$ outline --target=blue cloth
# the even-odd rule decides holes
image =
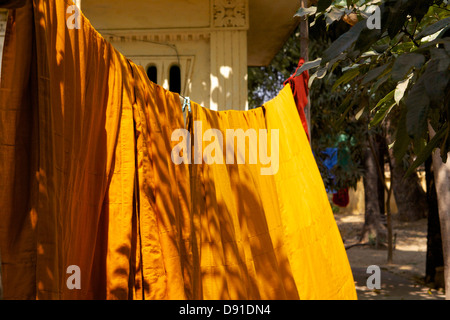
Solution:
[[[335,166],[337,165],[338,161],[338,148],[327,148],[323,151],[321,152],[326,155],[327,155],[327,157],[323,162],[329,171],[330,170]]]
[[[336,166],[338,163],[338,148],[327,148],[321,153],[326,155],[327,157],[323,161],[324,166],[328,169],[328,173],[330,177],[331,180],[334,180],[335,176],[335,175],[331,173],[332,168]],[[327,187],[327,192],[333,191],[334,190],[329,190]]]

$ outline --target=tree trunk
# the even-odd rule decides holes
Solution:
[[[378,200],[380,211],[380,223],[387,228],[387,240],[388,250],[387,263],[390,264],[393,262],[393,244],[392,225],[390,201],[392,193],[392,188],[387,186],[385,174],[385,155],[387,151],[386,138],[386,126],[384,126],[384,133],[371,136],[370,135],[368,140],[371,151],[374,158],[378,175]],[[377,248],[380,243],[386,239],[381,239],[377,235]],[[385,203],[385,194],[387,194],[387,198]]]
[[[450,161],[444,164],[440,156],[440,150],[438,149],[433,154],[433,165],[438,203],[439,217],[441,229],[444,264],[444,275],[445,283],[446,299],[450,301]]]
[[[300,18],[300,23],[299,27],[300,33],[300,56],[308,63],[309,57],[309,23],[308,18],[306,15],[304,18]],[[308,128],[308,132],[310,138],[311,136],[311,105],[308,96],[308,103],[304,110],[307,122]],[[308,8],[308,0],[300,0],[300,8]]]
[[[389,152],[391,175],[391,180],[393,192],[398,210],[398,219],[402,221],[416,221],[426,217],[428,212],[428,208],[426,194],[419,182],[419,178],[415,172],[405,178],[406,171],[403,164],[396,161],[392,147]],[[394,141],[388,141],[392,143]]]
[[[385,191],[385,169],[384,171],[385,159],[386,149],[387,149],[385,141],[385,137],[381,135],[376,135],[374,141],[374,148],[376,152],[377,161],[380,169],[379,173],[378,186],[378,195],[380,210],[380,215],[385,219],[386,212]]]
[[[379,177],[376,160],[369,146],[367,147],[364,156],[364,174],[363,178],[365,205],[365,220],[360,238],[360,242],[367,242],[378,245],[382,242],[384,242],[386,237],[386,230],[381,220],[378,191],[378,183]]]
[[[444,275],[445,283],[446,299],[450,301],[450,162],[448,159],[447,163],[443,163],[440,154],[440,149],[436,149],[433,153],[432,157],[435,182],[437,195],[439,215],[441,230],[443,252],[444,264]],[[430,136],[431,138],[436,134],[430,124],[429,126]]]
[[[428,284],[434,283],[434,289],[444,288],[444,283],[439,283],[439,279],[436,279],[436,268],[440,268],[444,266],[443,258],[442,243],[439,218],[436,190],[432,168],[432,159],[431,157],[425,162],[426,173],[426,177],[428,212],[427,244],[426,264],[425,281]]]
[[[393,155],[393,151],[390,151],[391,171],[391,179],[395,198],[398,210],[398,219],[402,221],[416,221],[426,217],[428,213],[428,207],[425,193],[419,182],[419,178],[415,172],[405,178],[406,169],[405,171],[402,163],[398,163]]]

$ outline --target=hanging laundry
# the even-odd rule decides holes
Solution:
[[[346,134],[339,134],[333,147],[326,148],[322,153],[328,157],[322,161],[328,171],[329,176],[334,185],[335,177],[332,171],[336,167],[338,167],[346,172],[351,171],[351,151],[349,147],[346,143],[349,138]],[[343,187],[338,189],[337,191],[335,187],[326,190],[332,193],[332,199],[333,203],[341,207],[347,207],[349,203],[349,191],[348,187]]]
[[[143,70],[127,60],[97,33],[85,17],[81,17],[80,29],[66,29],[67,1],[53,1],[27,1],[26,7],[10,11],[3,60],[0,105],[0,177],[0,188],[4,194],[0,198],[0,238],[5,299],[183,299],[187,297],[185,283],[189,283],[188,270],[192,265],[177,235],[188,237],[189,219],[189,173],[186,167],[174,165],[170,159],[170,136],[172,128],[184,126],[179,97],[149,82]],[[70,290],[66,284],[68,267],[77,265],[81,273],[79,290]]]
[[[301,122],[309,140],[310,140],[309,133],[308,123],[306,118],[305,109],[308,103],[309,88],[308,87],[309,78],[309,74],[307,70],[298,76],[295,76],[300,67],[304,64],[305,60],[302,58],[300,58],[296,71],[284,82],[285,87],[288,83],[292,91],[298,112],[299,117],[300,115]]]
[[[329,176],[330,180],[334,181],[335,177],[335,175],[331,172],[338,163],[338,148],[325,148],[321,153],[325,155],[326,157],[322,162],[325,167],[327,170],[327,175]],[[326,190],[329,192],[334,192],[334,190]]]
[[[295,116],[297,110],[290,87],[285,87],[276,98],[265,104],[267,130],[279,128],[280,144],[280,159],[279,172],[274,176],[277,188],[277,194],[283,219],[284,235],[287,245],[291,249],[289,258],[300,294],[300,299],[356,299],[356,293],[352,274],[346,253],[328,198],[321,176],[307,138],[306,131],[302,128],[300,118]]]
[[[332,199],[333,203],[341,207],[347,207],[349,203],[349,192],[348,188],[343,188],[338,191],[333,193]]]
[[[5,299],[334,299],[356,299],[356,293],[348,259],[305,133],[301,125],[290,86],[286,86],[276,98],[257,110],[218,112],[207,110],[192,102],[192,112],[188,117],[190,133],[196,120],[202,121],[203,129],[249,128],[279,130],[279,165],[274,175],[261,175],[262,164],[175,164],[170,155],[179,142],[171,140],[173,132],[184,127],[180,97],[149,81],[144,70],[122,56],[81,16],[80,29],[66,29],[67,2],[52,0],[28,0],[23,8],[10,11],[3,58],[0,104],[0,182],[0,246]],[[79,288],[73,289],[68,286],[68,269],[81,271]]]
[[[199,298],[212,299],[356,299],[353,278],[341,237],[335,221],[321,177],[300,120],[289,84],[276,97],[257,109],[245,112],[227,111],[218,112],[205,109],[195,104],[189,118],[189,128],[192,133],[194,122],[201,121],[203,133],[215,127],[224,135],[226,130],[240,128],[245,132],[249,129],[279,131],[279,166],[276,175],[260,175],[261,164],[246,165],[226,164],[195,165],[191,167],[191,185],[194,225],[201,233],[195,235],[201,258],[197,285]],[[256,143],[249,144],[245,156],[249,157]]]
[[[192,135],[196,124],[202,124],[202,132],[193,139],[198,139],[209,130],[217,130],[230,142],[228,130],[242,130],[243,134],[254,132],[253,136],[249,134],[245,146],[238,142],[238,137],[230,145],[236,149],[231,162],[226,151],[231,148],[228,144],[219,155],[230,160],[218,163],[195,165],[191,167],[191,186],[194,224],[196,233],[195,237],[200,257],[195,297],[201,299],[300,299],[289,259],[289,246],[283,233],[284,226],[280,212],[275,181],[273,175],[262,175],[260,161],[249,165],[252,154],[258,155],[257,145],[261,138],[259,134],[260,130],[267,130],[263,107],[245,112],[227,111],[216,112],[203,108],[194,102],[192,111],[188,119],[188,127]],[[243,149],[242,158],[246,164],[238,164],[239,146]],[[208,144],[204,143],[200,154],[204,154]]]

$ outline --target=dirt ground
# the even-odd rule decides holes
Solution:
[[[444,300],[445,296],[442,289],[436,290],[425,286],[423,280],[425,275],[427,232],[427,220],[423,219],[416,222],[399,222],[393,215],[393,233],[396,234],[395,249],[393,255],[393,261],[392,265],[387,265],[387,249],[377,249],[367,246],[358,246],[347,249],[347,253],[353,273],[359,300]],[[335,218],[346,245],[355,242],[364,222],[364,216],[360,214],[335,213]],[[381,290],[368,289],[366,283],[371,273],[366,273],[369,265],[378,265],[381,270]]]

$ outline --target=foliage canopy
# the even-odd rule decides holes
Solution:
[[[450,127],[448,122],[450,114],[450,9],[446,0],[405,0],[359,1],[351,0],[341,1],[319,0],[316,6],[299,9],[297,16],[311,16],[314,24],[325,17],[328,27],[337,21],[343,20],[353,25],[350,29],[332,42],[319,58],[304,66],[299,72],[306,70],[313,72],[312,78],[332,72],[338,66],[343,67],[345,71],[333,85],[333,89],[340,87],[348,88],[349,98],[344,100],[339,108],[344,116],[353,108],[358,108],[358,118],[366,114],[371,118],[370,127],[379,126],[393,110],[399,115],[393,148],[397,159],[402,160],[411,145],[416,158],[407,173],[412,172],[427,159],[435,148],[440,148],[443,161],[447,161],[447,155],[450,150]],[[375,9],[379,10],[380,29],[368,27],[368,21]],[[437,132],[434,136],[430,131]]]

